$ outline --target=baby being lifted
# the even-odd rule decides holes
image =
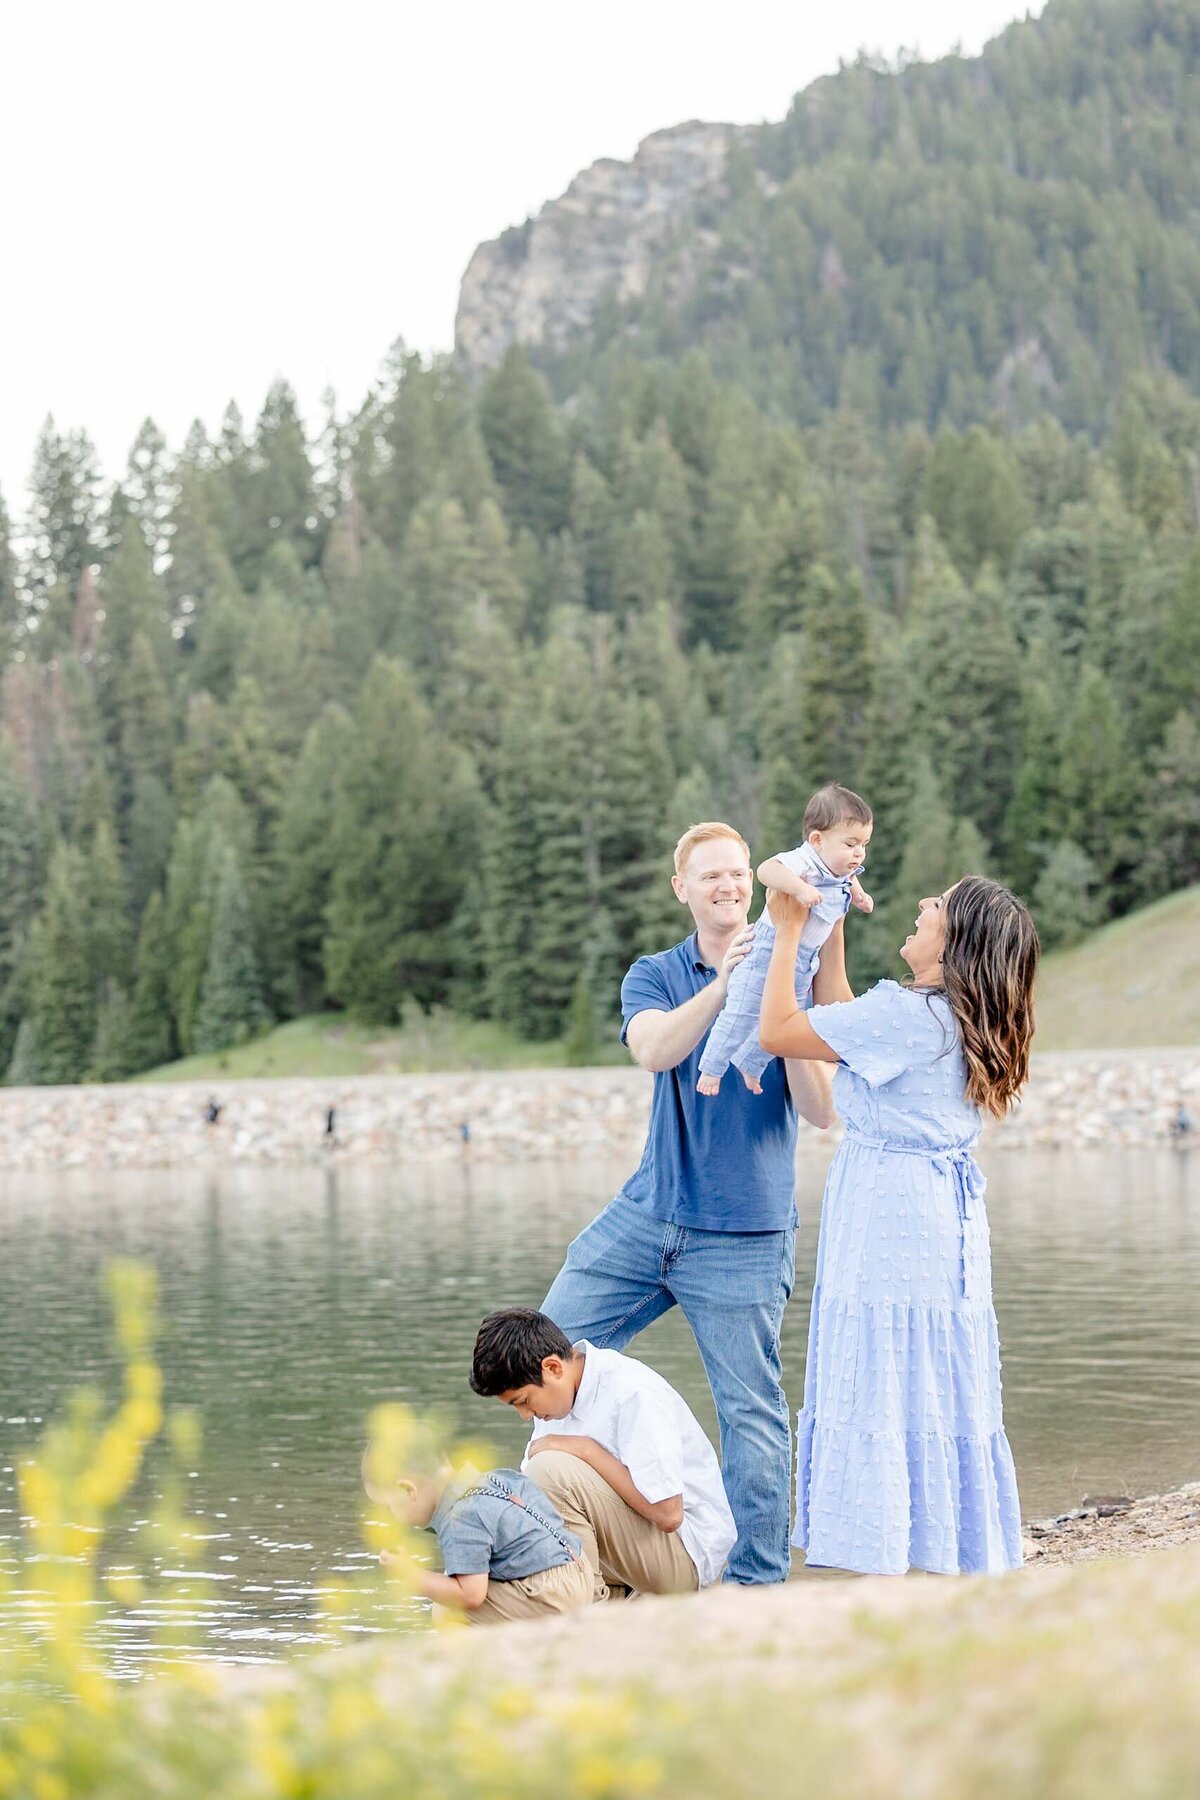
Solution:
[[[822,945],[851,905],[868,914],[875,904],[858,880],[872,832],[874,814],[864,800],[847,788],[832,783],[815,792],[804,811],[804,840],[797,848],[766,859],[756,871],[765,887],[786,891],[812,908],[802,936],[795,974],[797,1004],[806,1009],[812,1004],[812,987]],[[730,976],[726,1001],[711,1029],[700,1060],[699,1094],[717,1095],[724,1070],[733,1063],[752,1092],[761,1093],[761,1076],[771,1059],[759,1044],[759,1009],[775,933],[766,911],[756,920],[752,947]]]

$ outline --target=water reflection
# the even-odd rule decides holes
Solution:
[[[464,1163],[401,1169],[122,1173],[27,1176],[0,1189],[0,1538],[13,1529],[12,1463],[71,1386],[111,1374],[99,1271],[114,1254],[147,1257],[159,1270],[167,1332],[161,1351],[171,1400],[197,1407],[206,1422],[204,1456],[189,1483],[192,1511],[204,1520],[210,1596],[184,1620],[202,1654],[244,1659],[273,1654],[281,1643],[310,1639],[322,1579],[369,1566],[358,1538],[358,1468],[365,1416],[383,1398],[447,1407],[464,1433],[486,1433],[501,1463],[517,1458],[525,1434],[512,1413],[469,1395],[465,1378],[477,1320],[492,1305],[539,1302],[570,1238],[617,1186],[626,1166],[494,1167]],[[1200,1477],[1200,1157],[1169,1149],[1150,1152],[1009,1152],[989,1158],[996,1289],[1004,1347],[1006,1411],[1027,1517],[1065,1508],[1089,1491],[1147,1491]],[[784,1330],[785,1376],[792,1403],[799,1403],[822,1162],[802,1163],[798,1284]],[[699,1360],[682,1319],[668,1315],[640,1338],[637,1349],[679,1387],[711,1430],[715,1420]],[[133,1617],[114,1615],[105,1627],[124,1665],[149,1657],[147,1619],[173,1611],[168,1594]]]

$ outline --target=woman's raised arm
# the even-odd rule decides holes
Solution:
[[[794,986],[794,972],[800,938],[809,909],[790,896],[772,890],[768,896],[768,904],[776,935],[762,998],[759,1036],[763,1048],[771,1054],[801,1060],[839,1063],[839,1055],[818,1036],[809,1023],[806,1012],[797,1007]]]
[[[846,973],[844,919],[838,921],[820,951],[820,958],[814,981],[813,998],[816,1006],[852,1001],[855,997]]]

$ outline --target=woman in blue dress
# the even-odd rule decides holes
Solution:
[[[985,1112],[1002,1117],[1027,1078],[1038,939],[1023,902],[995,881],[969,876],[939,896],[921,900],[916,928],[901,948],[913,985],[884,981],[856,1000],[842,977],[846,1001],[797,1010],[791,973],[807,910],[787,895],[770,896],[777,933],[760,1015],[762,1046],[778,1056],[839,1062],[833,1097],[847,1129],[830,1169],[823,1202],[802,1413],[798,1417],[796,1542],[811,1564],[868,1573],[1001,1572],[1022,1563],[1020,1516],[1014,1466],[1002,1423],[1000,1369],[982,1176],[971,1152]]]

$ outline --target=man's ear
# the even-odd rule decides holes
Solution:
[[[671,878],[671,886],[677,900],[682,904],[687,905],[685,885],[681,877],[674,874]]]
[[[565,1368],[563,1360],[555,1354],[542,1359],[541,1368],[544,1386],[544,1379],[548,1375],[554,1379],[559,1379],[563,1376]]]

